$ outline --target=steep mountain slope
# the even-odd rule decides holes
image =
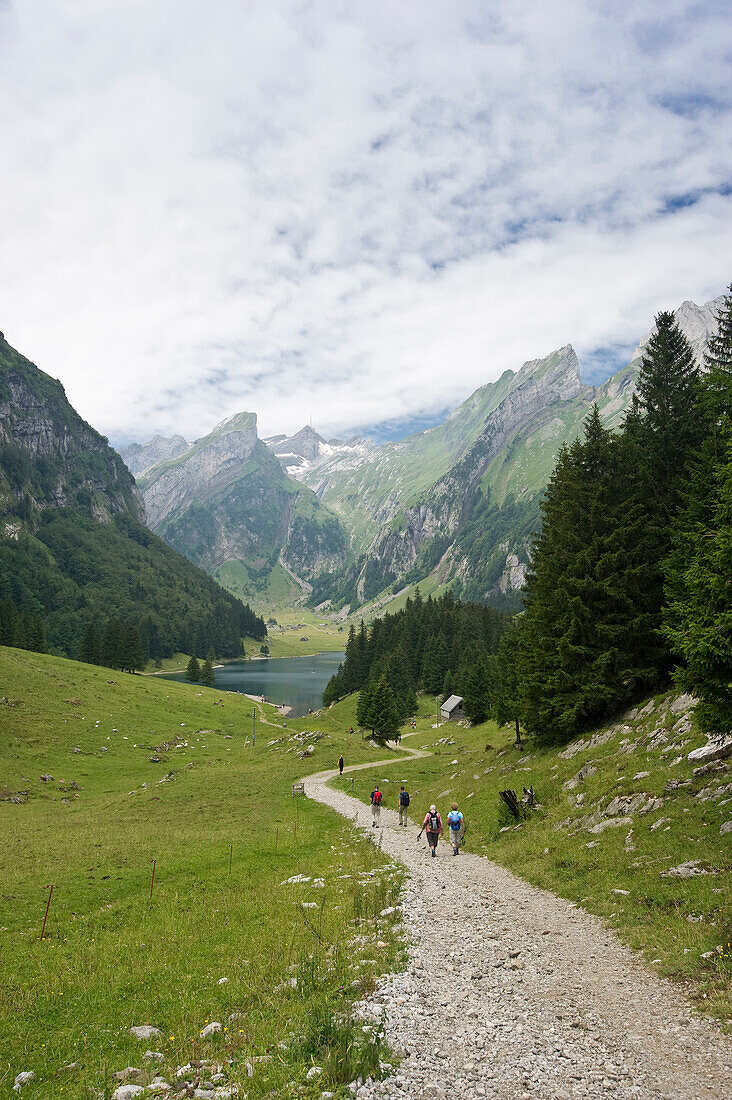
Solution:
[[[164,656],[178,650],[205,652],[211,644],[220,654],[238,654],[242,633],[264,636],[264,623],[203,573],[173,551],[144,526],[144,506],[135,482],[121,459],[69,404],[62,386],[32,364],[0,338],[0,599],[12,601],[19,612],[40,616],[45,622],[49,646],[58,652],[75,656],[86,624],[116,617],[140,628],[152,656]]]
[[[175,548],[222,581],[225,586],[238,595],[279,602],[285,599],[293,601],[310,592],[310,583],[324,571],[330,573],[342,569],[348,562],[348,539],[338,520],[316,497],[312,491],[288,477],[275,454],[258,438],[256,415],[243,412],[223,421],[181,454],[149,469],[140,480],[151,527]]]
[[[574,440],[594,402],[610,427],[619,426],[629,406],[645,337],[630,363],[598,388],[582,384],[578,359],[570,344],[543,359],[526,362],[518,373],[507,371],[498,381],[477,391],[438,428],[377,449],[361,459],[334,459],[302,475],[348,524],[359,558],[347,573],[318,588],[313,598],[333,596],[336,603],[363,604],[390,586],[395,589],[424,579],[431,573],[435,580],[472,599],[508,600],[521,588],[528,561],[528,549],[539,520],[539,494],[548,481],[561,445]],[[677,318],[701,361],[708,336],[715,329],[715,313],[721,298],[699,307],[687,301],[677,310]]]

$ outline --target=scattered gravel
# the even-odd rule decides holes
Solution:
[[[695,1015],[677,988],[648,970],[601,921],[566,900],[532,886],[487,859],[467,853],[453,858],[448,844],[440,844],[437,860],[429,858],[425,842],[416,842],[417,825],[401,828],[393,811],[382,809],[380,831],[371,828],[369,807],[324,784],[338,772],[334,769],[305,779],[306,793],[350,818],[411,872],[403,896],[404,919],[411,944],[409,970],[384,980],[373,997],[358,1006],[368,1022],[383,1023],[389,1043],[402,1057],[395,1075],[351,1086],[359,1100],[381,1097],[479,1097],[530,1100],[691,1100],[729,1097],[732,1074],[732,1043],[713,1023]]]

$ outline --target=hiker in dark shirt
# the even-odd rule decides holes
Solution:
[[[399,824],[405,827],[407,826],[407,811],[410,801],[410,797],[403,784],[400,791],[398,800],[399,810]]]
[[[342,775],[344,766],[344,758],[342,754],[341,754],[338,761],[339,773],[341,775]]]

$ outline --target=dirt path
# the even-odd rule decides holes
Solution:
[[[649,971],[599,920],[564,899],[530,885],[485,858],[465,853],[454,859],[449,844],[441,844],[437,860],[429,858],[425,842],[416,842],[417,826],[400,829],[395,811],[381,809],[381,830],[371,828],[370,808],[325,784],[338,769],[307,777],[306,793],[351,819],[408,869],[411,877],[403,898],[404,919],[411,941],[409,970],[389,979],[362,1008],[365,1015],[384,1020],[387,1038],[404,1057],[396,1077],[360,1085],[358,1100],[375,1097],[488,1098],[559,1100],[593,1098],[689,1100],[732,1097],[732,1042],[712,1024],[694,1014],[678,989]],[[347,772],[397,762],[393,759],[348,767]],[[412,756],[430,755],[402,746]]]

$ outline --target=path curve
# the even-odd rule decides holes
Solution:
[[[533,886],[484,857],[464,852],[454,859],[448,844],[440,845],[438,859],[429,858],[425,843],[415,841],[418,826],[399,827],[396,812],[382,808],[380,830],[371,828],[370,807],[325,784],[339,773],[335,768],[305,778],[306,794],[345,815],[407,868],[411,876],[401,901],[410,942],[409,970],[384,980],[373,998],[361,1006],[365,1014],[383,1018],[389,1043],[403,1056],[397,1075],[359,1088],[358,1100],[387,1096],[410,1098],[479,1097],[518,1100],[708,1100],[727,1100],[732,1094],[732,1042],[711,1022],[695,1014],[678,989],[652,972],[600,920],[568,901]],[[398,763],[398,757],[347,767],[346,773]],[[401,745],[411,757],[431,754]]]

